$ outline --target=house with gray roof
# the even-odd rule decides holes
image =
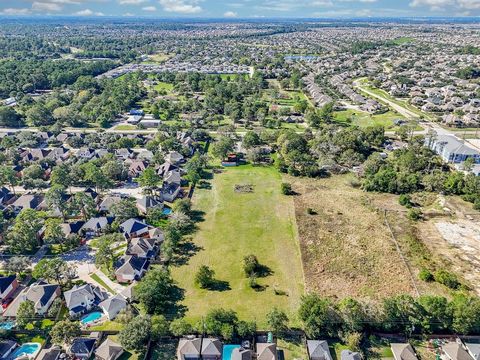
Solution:
[[[395,360],[418,360],[418,358],[413,348],[410,344],[406,343],[391,343],[390,345]]]
[[[76,285],[70,290],[64,292],[65,301],[67,308],[68,306],[70,316],[78,316],[87,312],[104,300],[108,298],[108,294],[103,291],[98,287],[94,285],[90,284],[80,285]]]
[[[192,337],[190,338],[186,338],[180,339],[177,349],[177,360],[199,360],[201,356],[201,352],[202,338]]]
[[[122,310],[126,309],[128,304],[125,298],[121,295],[117,294],[108,298],[103,301],[98,305],[102,310],[109,320],[113,320]]]
[[[214,338],[203,338],[202,340],[201,355],[202,360],[218,360],[222,359],[223,347],[223,345],[218,339]]]
[[[361,360],[361,355],[357,352],[353,352],[349,350],[342,350],[341,355],[341,360]]]
[[[434,137],[426,137],[425,143],[428,147],[437,153],[446,162],[454,164],[458,164],[462,163],[469,158],[473,158],[475,163],[480,163],[480,152],[472,147],[465,144],[465,142],[456,137],[452,135],[438,135]]]
[[[6,317],[15,317],[19,308],[20,304],[27,300],[33,301],[36,314],[41,315],[46,314],[51,305],[56,298],[60,296],[61,292],[60,286],[46,283],[46,282],[40,280],[21,291],[7,308],[3,314]]]
[[[275,343],[257,343],[256,346],[257,360],[277,360],[278,355],[277,352],[277,347]]]
[[[247,349],[242,347],[238,347],[233,349],[231,355],[231,359],[229,360],[252,360],[254,355],[253,351],[251,349]]]
[[[456,340],[458,341],[452,341],[445,344],[441,346],[441,349],[443,353],[445,359],[450,360],[472,360],[472,358],[464,347],[460,340]]]
[[[327,341],[323,340],[307,340],[307,349],[310,360],[332,360],[332,359]]]
[[[96,360],[115,360],[119,358],[124,352],[123,347],[109,338],[107,338],[94,352]]]

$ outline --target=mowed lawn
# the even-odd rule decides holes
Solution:
[[[194,323],[207,313],[209,309],[217,308],[234,309],[238,314],[240,319],[256,320],[260,328],[265,327],[265,314],[275,306],[284,309],[292,319],[293,325],[297,323],[295,314],[304,288],[304,281],[295,221],[293,201],[292,197],[282,195],[280,191],[281,176],[276,169],[269,167],[254,167],[248,165],[240,167],[224,169],[221,174],[215,174],[210,189],[196,189],[193,199],[193,208],[204,212],[204,220],[198,224],[199,230],[193,235],[193,241],[199,249],[189,260],[188,264],[173,268],[173,276],[181,288],[185,289],[184,305],[188,307],[187,318]],[[271,269],[271,275],[258,279],[258,283],[265,286],[264,291],[256,291],[251,288],[242,268],[243,257],[250,254],[256,255],[261,263]],[[207,265],[213,269],[217,280],[228,283],[229,290],[202,290],[194,285],[195,274],[201,265]],[[249,185],[253,185],[253,193],[235,192],[235,185]]]

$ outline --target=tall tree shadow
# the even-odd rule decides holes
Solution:
[[[204,249],[193,242],[191,238],[183,240],[179,245],[170,263],[174,266],[178,266],[187,265],[191,257],[192,257],[200,251]]]

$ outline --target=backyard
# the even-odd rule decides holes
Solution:
[[[294,315],[304,288],[304,282],[294,215],[293,199],[281,194],[280,187],[282,180],[281,175],[272,167],[255,167],[247,165],[234,168],[223,169],[221,174],[214,174],[210,186],[196,190],[193,199],[194,208],[203,214],[203,221],[198,224],[199,228],[193,237],[191,246],[193,254],[186,263],[173,269],[173,275],[181,288],[185,289],[184,305],[188,306],[187,319],[196,322],[211,309],[218,308],[232,309],[236,311],[240,319],[256,320],[261,328],[265,328],[265,314],[275,306],[284,309],[293,319],[293,325],[297,324]],[[259,261],[267,270],[265,276],[258,279],[259,289],[252,289],[242,267],[243,258],[251,254],[256,255]],[[203,290],[194,285],[195,274],[201,265],[207,265],[215,271],[215,277],[221,286],[216,290]],[[249,191],[238,190],[249,188]]]

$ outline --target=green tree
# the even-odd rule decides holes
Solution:
[[[7,237],[7,242],[12,252],[18,254],[23,254],[32,252],[38,246],[38,233],[42,227],[43,223],[43,220],[40,213],[33,209],[23,209],[15,219],[13,226]]]
[[[243,147],[246,149],[250,149],[261,144],[261,140],[259,135],[256,132],[252,131],[247,131],[243,138]]]
[[[227,310],[220,308],[209,310],[206,316],[204,322],[204,327],[207,334],[214,336],[220,336],[231,329],[235,327],[238,321],[237,314],[232,310]],[[226,330],[223,333],[222,330]]]
[[[120,344],[126,349],[132,351],[140,351],[144,349],[147,344],[151,334],[151,330],[152,326],[150,317],[146,316],[137,316],[131,321],[125,325],[123,329],[119,332],[119,336]]]
[[[81,332],[80,324],[76,321],[71,321],[66,319],[56,323],[52,328],[49,333],[50,336],[53,343],[57,345],[70,345],[76,337],[80,336]]]
[[[61,226],[61,220],[56,218],[48,218],[45,222],[43,237],[44,242],[51,244],[59,244],[62,252],[65,241],[66,236]]]
[[[175,300],[174,294],[176,290],[175,284],[168,270],[169,269],[159,268],[149,270],[146,275],[135,287],[135,297],[142,305],[148,314],[161,314],[168,310],[169,307],[174,304]]]
[[[119,223],[122,223],[128,219],[135,218],[139,216],[139,212],[136,206],[135,199],[131,198],[121,199],[117,204],[112,205],[110,212],[115,216],[115,220]]]
[[[288,321],[289,321],[288,317],[284,311],[279,309],[275,307],[267,313],[266,318],[267,323],[269,327],[275,334],[279,335],[285,332],[288,328]]]
[[[5,127],[20,127],[22,124],[22,120],[20,116],[12,107],[4,106],[0,106],[0,126]]]
[[[306,334],[312,338],[319,338],[327,336],[335,336],[338,329],[339,317],[329,300],[325,298],[321,298],[315,294],[311,294],[302,297],[299,309],[299,318],[303,323]]]
[[[21,328],[25,328],[29,323],[34,323],[36,322],[36,318],[35,305],[33,301],[29,300],[25,300],[19,305],[16,316],[16,321],[17,325]]]
[[[162,315],[155,315],[151,317],[151,325],[152,323],[151,331],[153,339],[160,339],[161,337],[168,336],[170,333],[169,327],[169,323],[166,318]]]
[[[345,298],[338,303],[338,308],[339,314],[342,318],[345,331],[350,332],[362,332],[364,324],[366,319],[366,315],[363,307],[361,303],[354,299],[350,298]]]
[[[73,196],[72,207],[74,210],[80,212],[84,221],[86,221],[97,213],[96,206],[94,199],[88,194],[84,192],[78,192]]]
[[[64,285],[68,283],[76,277],[76,269],[70,265],[64,260],[58,257],[53,258],[45,258],[39,261],[35,266],[32,272],[33,276],[38,279],[44,279],[50,282],[55,282],[59,284]]]
[[[214,156],[220,159],[224,159],[229,153],[233,152],[234,148],[234,142],[231,138],[226,136],[222,136],[221,138],[216,141],[213,145],[212,152]]]
[[[61,185],[52,185],[48,190],[45,195],[45,200],[49,208],[53,210],[58,209],[61,215],[63,220],[65,220],[67,209],[66,193],[65,188]]]
[[[183,336],[191,334],[193,334],[195,331],[192,325],[182,318],[177,318],[179,319],[174,319],[170,324],[169,331],[175,336]]]
[[[95,262],[98,267],[105,267],[109,272],[113,272],[113,268],[114,262],[116,257],[113,245],[114,243],[124,241],[124,240],[121,234],[116,233],[114,234],[108,234],[97,238],[97,248],[95,254]]]
[[[148,191],[153,191],[158,187],[162,180],[153,167],[147,167],[137,179],[137,182]]]
[[[1,185],[9,186],[13,194],[15,194],[15,187],[18,183],[18,179],[15,171],[12,167],[4,165],[0,165],[0,181]]]
[[[215,280],[214,278],[215,272],[207,266],[206,265],[202,265],[198,270],[195,276],[195,280],[194,280],[196,285],[203,289],[207,289],[209,288],[214,284]]]
[[[72,184],[73,179],[72,178],[71,174],[71,170],[69,166],[65,164],[60,164],[56,166],[55,166],[52,171],[50,177],[51,184],[55,186],[55,185],[60,186],[64,188],[69,188]]]

